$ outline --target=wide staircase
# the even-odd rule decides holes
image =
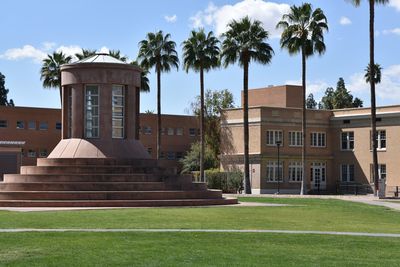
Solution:
[[[0,207],[143,207],[166,206],[189,206],[237,204],[237,199],[231,199],[223,198],[221,190],[208,190],[205,183],[193,183],[190,175],[178,175],[173,173],[172,169],[157,167],[157,161],[148,159],[140,160],[121,160],[101,158],[91,159],[67,159],[39,158],[36,166],[22,166],[19,174],[4,174],[4,181],[0,183]]]

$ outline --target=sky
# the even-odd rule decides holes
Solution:
[[[258,88],[272,85],[301,84],[301,59],[299,55],[289,56],[286,50],[281,49],[279,43],[280,32],[274,27],[291,5],[301,5],[304,1],[290,0],[244,0],[240,1],[218,0],[150,0],[142,1],[120,0],[109,1],[99,0],[71,0],[67,1],[45,0],[38,1],[24,0],[2,0],[0,22],[1,33],[0,42],[0,72],[6,76],[6,86],[10,91],[8,97],[14,100],[17,106],[60,108],[59,94],[57,90],[44,89],[40,80],[40,69],[43,58],[54,51],[63,51],[67,54],[73,55],[85,48],[104,52],[110,49],[118,49],[132,60],[136,59],[138,51],[138,43],[145,38],[147,33],[161,30],[170,34],[177,45],[177,51],[181,60],[182,48],[181,43],[188,37],[191,30],[202,27],[207,31],[213,31],[218,37],[225,31],[227,23],[234,19],[239,19],[246,15],[263,22],[263,26],[270,34],[268,41],[276,53],[269,65],[250,64],[249,88]],[[365,106],[369,106],[369,88],[363,77],[365,68],[369,61],[368,8],[367,1],[363,1],[360,7],[356,8],[346,0],[309,0],[314,8],[321,8],[327,16],[330,31],[325,35],[327,50],[323,56],[314,56],[307,61],[308,71],[307,75],[308,93],[313,93],[317,101],[321,98],[327,87],[335,87],[339,77],[343,77],[349,90],[364,101]],[[391,0],[387,6],[377,6],[375,27],[376,47],[376,60],[383,68],[382,82],[377,88],[377,105],[391,105],[400,104],[400,0]],[[181,68],[162,75],[162,112],[168,114],[186,114],[191,103],[199,92],[199,74],[191,72],[187,73]],[[234,94],[236,105],[240,105],[243,71],[237,64],[211,71],[205,74],[205,88],[215,90],[228,89]],[[156,111],[156,77],[153,69],[149,76],[151,92],[141,95],[141,111]]]

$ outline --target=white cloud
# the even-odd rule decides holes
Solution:
[[[253,19],[260,20],[263,24],[265,29],[268,30],[272,38],[276,38],[280,36],[280,30],[276,30],[276,25],[281,19],[283,14],[287,13],[291,7],[287,4],[282,4],[261,0],[243,0],[240,2],[232,5],[216,6],[211,2],[209,3],[208,7],[204,10],[197,12],[194,16],[190,17],[191,25],[195,28],[207,26],[212,26],[215,30],[216,34],[219,35],[226,31],[226,25],[234,19],[240,19],[247,15]]]
[[[10,60],[14,60],[31,59],[35,62],[38,63],[42,61],[47,55],[45,52],[32,46],[33,45],[25,45],[21,48],[15,48],[7,49],[4,53],[0,55],[0,58]]]
[[[400,0],[390,0],[389,5],[389,6],[393,7],[398,11],[400,11]]]
[[[315,95],[314,96],[317,94],[323,94],[325,91],[329,86],[327,82],[321,80],[317,80],[315,81],[311,81],[307,82],[307,89],[306,87],[307,92],[306,93],[307,95],[311,93]],[[285,82],[285,84],[294,85],[300,85],[301,87],[302,82],[300,79],[298,80],[289,80]]]
[[[400,35],[400,28],[395,28],[393,29],[385,30],[384,29],[383,34],[388,35],[386,34],[391,34]]]
[[[66,55],[68,56],[72,56],[74,60],[75,58],[76,60],[75,55],[76,53],[80,53],[82,52],[82,48],[76,45],[71,45],[69,46],[61,46],[56,49],[56,52],[62,52]]]
[[[348,25],[352,24],[352,22],[348,17],[342,16],[340,19],[339,23],[342,25]]]
[[[109,51],[110,51],[108,47],[104,46],[100,48],[101,49],[97,51],[100,53],[109,53]]]
[[[43,50],[47,51],[53,49],[56,45],[56,43],[52,42],[44,42],[42,43],[43,47]]]
[[[175,14],[171,16],[166,15],[165,17],[164,15],[164,19],[169,23],[175,23],[177,20],[177,15]]]
[[[376,89],[376,94],[379,98],[384,99],[396,101],[400,101],[400,65],[392,65],[386,68],[383,68],[382,73],[381,83],[377,84]],[[350,91],[355,92],[362,92],[368,94],[370,89],[369,84],[366,83],[363,73],[355,73],[350,77],[350,81],[347,87]]]

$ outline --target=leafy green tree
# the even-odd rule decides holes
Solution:
[[[243,109],[244,131],[244,169],[245,191],[246,194],[251,194],[251,188],[249,172],[249,135],[248,112],[248,88],[249,66],[251,61],[257,62],[265,65],[270,63],[274,52],[271,46],[265,41],[269,38],[269,33],[263,27],[261,22],[257,20],[251,21],[249,17],[247,16],[239,20],[232,20],[227,26],[227,30],[223,35],[224,40],[222,44],[222,49],[221,56],[225,67],[231,64],[238,62],[243,69]]]
[[[353,97],[347,89],[343,78],[339,78],[336,89],[334,92],[333,97],[333,105],[334,109],[338,109],[347,108],[353,107]]]
[[[81,60],[88,57],[92,56],[96,54],[96,50],[90,49],[82,49],[82,52],[80,53],[76,53],[75,56],[76,58],[77,56],[78,60]]]
[[[376,119],[376,112],[375,79],[370,78],[369,81],[370,85],[371,103],[371,130],[372,134],[371,136],[372,140],[373,156],[373,172],[375,192],[377,195],[379,188],[379,184],[378,161],[377,146]],[[375,27],[374,23],[375,19],[375,4],[380,4],[384,5],[390,2],[387,0],[368,0],[369,6],[369,50],[370,57],[369,66],[375,66]],[[347,0],[352,2],[355,6],[359,6],[361,4],[361,0]],[[369,77],[376,77],[375,72],[376,68],[371,68],[370,71]]]
[[[191,145],[191,148],[187,153],[184,158],[180,161],[182,165],[182,173],[189,173],[193,171],[199,171],[200,169],[200,156],[201,146],[199,142],[196,142]],[[205,147],[204,162],[204,168],[207,169],[217,168],[218,166],[218,160],[214,155],[211,149],[207,146]]]
[[[307,98],[306,103],[306,108],[309,109],[316,109],[317,107],[317,102],[316,102],[312,93],[310,93]]]
[[[356,108],[363,107],[363,101],[357,97],[356,97],[353,102],[353,108]]]
[[[335,90],[332,87],[328,87],[325,92],[325,95],[322,97],[321,102],[321,107],[320,109],[330,110],[334,109],[333,101],[334,95]]]
[[[6,89],[5,84],[5,77],[0,71],[0,106],[14,106],[14,103],[12,99],[11,98],[9,102],[8,100],[8,97],[9,89]]]
[[[139,42],[139,51],[138,58],[140,66],[146,70],[149,70],[154,67],[157,75],[157,159],[159,159],[161,155],[161,73],[170,71],[172,67],[175,67],[178,71],[179,67],[179,60],[178,55],[175,49],[177,44],[169,38],[171,38],[170,34],[165,34],[161,31],[153,33],[148,33],[145,39]]]
[[[205,143],[211,150],[216,159],[220,155],[221,141],[221,112],[223,109],[232,108],[234,107],[234,100],[233,95],[228,89],[211,91],[213,90],[208,89],[205,93],[205,106],[204,110],[205,128]],[[198,116],[200,115],[201,107],[201,97],[197,96],[194,102],[191,103],[191,109],[193,113]]]
[[[43,59],[43,64],[40,72],[41,76],[40,78],[43,82],[43,88],[58,88],[60,95],[60,101],[62,101],[61,78],[61,71],[60,69],[61,65],[70,63],[73,57],[67,56],[62,52],[53,52],[53,54],[47,56],[47,58]]]
[[[302,121],[303,143],[302,155],[303,177],[301,185],[301,194],[307,193],[305,181],[307,177],[306,172],[307,171],[306,164],[306,111],[305,100],[306,102],[306,64],[307,58],[317,53],[320,55],[324,53],[326,49],[324,41],[324,32],[328,30],[327,19],[322,9],[318,8],[313,11],[311,4],[305,3],[300,6],[292,5],[288,14],[284,14],[281,21],[277,24],[277,28],[283,29],[280,42],[282,48],[286,48],[291,55],[301,53],[302,63],[302,70],[303,104]]]
[[[200,74],[200,139],[201,148],[200,159],[200,179],[204,181],[204,166],[205,140],[204,100],[204,73],[219,66],[219,56],[220,50],[218,46],[219,40],[214,36],[212,32],[205,33],[203,29],[196,31],[191,31],[189,38],[182,43],[183,47],[183,58],[185,71],[187,72],[191,69]]]

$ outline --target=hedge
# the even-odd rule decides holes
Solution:
[[[211,170],[205,170],[205,174],[207,185],[209,189],[218,189],[223,191],[223,193],[240,193],[243,189],[243,173],[239,171],[231,172],[221,172],[217,169],[213,169]],[[197,171],[192,172],[193,177],[195,181],[199,180],[200,173]]]

